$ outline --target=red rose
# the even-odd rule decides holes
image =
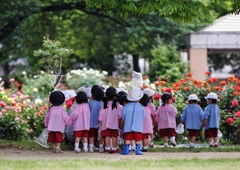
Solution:
[[[227,120],[226,120],[229,125],[233,123],[234,122],[233,118],[227,118]]]
[[[236,117],[240,117],[240,111],[239,111],[235,113]]]
[[[238,100],[234,99],[232,102],[232,106],[235,107],[239,106],[238,105]]]
[[[153,98],[156,100],[158,100],[162,97],[158,94],[154,94]]]

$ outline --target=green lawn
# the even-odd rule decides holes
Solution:
[[[24,169],[35,170],[57,170],[61,169],[74,170],[81,170],[85,169],[92,170],[114,170],[116,169],[133,170],[137,169],[142,170],[148,170],[153,169],[160,170],[164,169],[169,170],[203,170],[201,169],[208,170],[225,170],[230,168],[233,169],[238,169],[240,166],[240,158],[236,159],[219,159],[203,159],[205,160],[197,159],[184,159],[180,160],[176,159],[158,160],[135,160],[125,159],[117,161],[106,161],[85,159],[85,160],[81,159],[77,159],[69,160],[71,159],[61,160],[53,160],[55,159],[47,160],[8,160],[0,159],[0,170],[20,170]]]

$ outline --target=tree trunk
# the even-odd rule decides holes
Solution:
[[[137,72],[140,72],[139,61],[139,55],[137,54],[132,54],[133,60],[133,70]]]

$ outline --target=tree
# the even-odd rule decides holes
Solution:
[[[186,67],[184,64],[181,60],[180,52],[178,50],[177,52],[177,47],[173,44],[164,44],[163,40],[159,38],[156,39],[156,40],[158,44],[153,48],[151,52],[154,57],[151,62],[151,66],[148,74],[151,80],[153,81],[160,76],[163,80],[167,80],[171,82],[175,82],[176,81],[182,77]]]
[[[69,61],[76,62],[87,58],[97,63],[101,61],[103,55],[109,58],[104,57],[104,61],[111,61],[114,54],[118,54],[122,51],[133,53],[136,57],[143,57],[148,56],[149,50],[145,50],[145,52],[135,53],[147,46],[149,41],[159,31],[154,28],[149,39],[141,35],[148,35],[148,31],[149,27],[144,30],[145,34],[140,34],[143,27],[149,25],[148,21],[144,22],[144,19],[138,20],[133,24],[130,17],[135,14],[147,14],[152,11],[151,17],[156,15],[167,16],[176,20],[187,21],[191,21],[195,18],[201,21],[206,16],[210,16],[210,12],[202,2],[193,0],[185,1],[181,0],[177,1],[169,0],[164,0],[160,2],[156,0],[150,1],[123,1],[109,0],[105,1],[97,0],[88,1],[78,0],[51,0],[53,1],[46,0],[42,1],[38,0],[33,1],[22,0],[6,1],[1,3],[0,9],[1,13],[0,18],[0,56],[5,59],[0,61],[5,69],[5,74],[8,74],[11,69],[7,61],[22,57],[26,57],[31,65],[35,63],[31,53],[35,49],[40,48],[41,44],[41,38],[45,35],[49,34],[51,38],[59,40],[69,48],[78,47],[81,45],[81,50],[87,45],[88,49],[84,52],[77,50],[75,55],[71,56]],[[100,22],[104,21],[105,24],[109,24],[114,28],[97,23],[96,29],[92,26],[88,25],[89,28],[94,28],[96,33],[101,29],[111,30],[113,40],[107,42],[107,36],[100,36],[96,37],[87,30],[73,31],[69,26],[77,25],[86,29],[85,25],[87,24],[86,18],[91,18],[94,16],[93,20]],[[82,43],[72,36],[76,36],[77,32],[83,34],[88,33],[84,37],[90,36],[90,39],[97,39],[98,41],[83,41]],[[238,3],[232,0],[233,9],[238,9]],[[110,68],[112,63],[106,62],[106,68]],[[116,40],[129,41],[118,44]],[[101,49],[100,45],[97,46],[97,42],[103,45],[105,49]],[[136,17],[148,19],[145,15]],[[94,47],[91,51],[90,47],[93,42]],[[139,24],[143,26],[135,26],[139,20]],[[121,18],[128,18],[129,22]],[[76,22],[71,22],[73,17]],[[105,41],[99,41],[103,37]],[[116,45],[115,49],[111,44]],[[70,65],[70,62],[63,65]],[[115,28],[117,31],[113,34]],[[123,32],[118,33],[120,29]],[[86,56],[87,53],[92,55]],[[84,21],[80,25],[79,22]],[[100,57],[96,57],[97,53]],[[162,32],[167,31],[162,29]],[[79,56],[77,59],[75,56]]]

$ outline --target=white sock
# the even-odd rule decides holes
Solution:
[[[209,142],[209,145],[213,145],[213,142]]]
[[[214,141],[214,145],[217,145],[219,143],[215,142]]]
[[[75,143],[75,149],[79,148],[79,143]]]
[[[172,142],[175,142],[175,136],[174,136],[170,138],[171,143]]]
[[[129,150],[132,150],[132,148],[130,144],[129,146]]]
[[[89,147],[92,148],[95,146],[93,144],[89,144]]]
[[[148,149],[148,146],[144,146],[143,149]]]
[[[116,148],[112,148],[113,151],[118,150]]]
[[[168,143],[164,143],[164,146],[168,146]]]
[[[99,148],[103,148],[103,144],[99,144]]]
[[[110,150],[110,147],[105,147],[106,150]]]
[[[86,150],[87,150],[88,143],[83,143],[83,149]]]

